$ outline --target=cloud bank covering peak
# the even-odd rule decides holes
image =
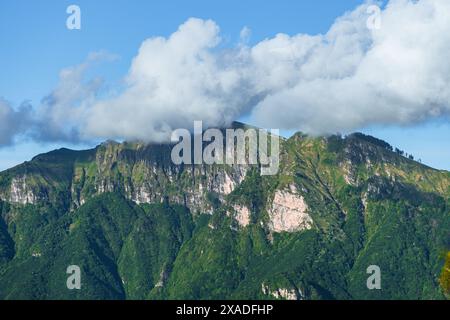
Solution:
[[[245,27],[241,33],[241,42],[232,48],[222,48],[219,27],[214,21],[190,18],[168,37],[152,37],[143,42],[125,79],[126,86],[121,92],[107,98],[99,98],[98,93],[103,84],[100,80],[83,81],[84,73],[96,56],[90,57],[86,63],[60,72],[60,85],[32,112],[33,123],[38,124],[31,130],[35,139],[44,140],[135,139],[158,142],[166,141],[174,129],[191,127],[194,120],[202,120],[208,126],[223,126],[245,115],[251,123],[262,127],[301,131],[312,134],[324,134],[349,131],[376,124],[408,125],[450,115],[450,0],[391,0],[381,11],[379,29],[368,29],[367,23],[371,15],[367,8],[373,3],[364,4],[338,18],[326,34],[311,35],[299,34],[291,36],[281,33],[253,45],[248,45],[249,29]],[[0,143],[9,143],[15,134],[24,130],[23,117],[18,117],[25,109],[14,111],[5,101],[0,101],[0,125],[14,123],[18,128],[5,127],[5,137]]]

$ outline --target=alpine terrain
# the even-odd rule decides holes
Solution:
[[[298,133],[290,138],[281,140],[280,170],[276,176],[262,176],[257,165],[174,165],[171,160],[171,145],[130,142],[106,142],[91,150],[77,151],[62,149],[39,155],[30,161],[0,173],[0,299],[447,299],[450,291],[450,173],[433,169],[404,156],[385,142],[359,133],[346,136],[311,137]],[[72,265],[80,266],[81,289],[69,290],[67,286],[67,268]],[[369,266],[379,266],[382,288],[370,290],[367,285]],[[235,122],[234,127],[246,127]]]

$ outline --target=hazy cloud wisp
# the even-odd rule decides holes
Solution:
[[[6,146],[10,145],[14,143],[17,136],[25,134],[31,123],[31,112],[32,108],[30,104],[26,102],[22,103],[17,110],[13,108],[9,102],[1,98],[0,99],[0,146]]]

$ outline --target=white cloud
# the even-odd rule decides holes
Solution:
[[[311,133],[326,133],[340,131],[347,131],[374,124],[411,124],[450,113],[450,60],[447,55],[450,49],[450,2],[445,0],[425,0],[417,1],[395,0],[390,2],[382,12],[380,30],[370,31],[364,27],[367,19],[366,11],[364,6],[338,19],[326,35],[320,36],[320,40],[311,47],[311,54],[307,57],[293,60],[300,65],[292,68],[301,75],[295,85],[274,92],[256,106],[252,114],[257,123],[268,126],[278,126],[288,129],[299,129]],[[305,48],[309,45],[303,40],[293,37],[288,39],[291,47]],[[294,55],[300,50],[293,49]]]
[[[132,65],[128,78],[129,88],[119,98],[94,105],[86,133],[98,136],[120,136],[162,140],[171,129],[190,125],[193,120],[203,120],[212,125],[222,125],[252,109],[252,121],[262,126],[301,130],[317,134],[347,131],[373,124],[409,124],[449,113],[450,109],[450,32],[450,2],[446,0],[423,0],[419,1],[393,0],[382,10],[380,30],[367,29],[367,3],[337,19],[326,34],[313,36],[302,34],[291,36],[279,34],[252,47],[240,46],[232,50],[225,51],[215,48],[220,41],[218,27],[214,22],[190,19],[168,38],[152,38],[144,42]],[[243,29],[244,39],[249,33],[249,29]]]
[[[450,114],[450,5],[449,0],[391,0],[381,13],[381,29],[371,31],[367,27],[367,8],[371,3],[364,4],[338,18],[326,34],[313,35],[301,34],[290,36],[282,33],[251,46],[247,44],[250,31],[245,27],[241,33],[241,40],[235,48],[222,49],[219,28],[212,20],[190,19],[168,38],[156,37],[145,40],[132,62],[123,92],[108,99],[98,99],[97,94],[100,82],[96,80],[89,82],[83,81],[85,71],[89,63],[63,71],[60,84],[44,102],[40,109],[38,119],[46,125],[40,136],[47,139],[73,139],[110,138],[139,139],[150,141],[163,141],[168,139],[173,129],[192,126],[193,120],[203,120],[207,125],[216,126],[225,125],[245,114],[250,114],[250,121],[263,127],[300,130],[314,134],[345,132],[373,124],[410,124]]]
[[[0,146],[3,146],[13,144],[16,137],[24,133],[28,126],[30,121],[30,117],[31,107],[27,102],[23,103],[17,110],[13,109],[11,105],[4,99],[0,98]]]
[[[88,112],[96,102],[98,98],[98,94],[103,84],[102,78],[97,78],[86,80],[86,71],[101,60],[113,60],[117,57],[104,52],[96,52],[90,54],[84,63],[68,68],[64,69],[60,72],[58,85],[50,94],[43,99],[41,104],[33,116],[34,122],[32,134],[36,140],[43,141],[70,141],[78,142],[83,139],[83,134],[79,133],[84,129],[86,120],[88,116]]]
[[[124,93],[115,98],[97,103],[90,110],[85,132],[88,136],[105,137],[121,137],[160,141],[167,139],[173,129],[190,125],[196,120],[202,120],[209,125],[224,125],[238,117],[251,97],[252,91],[246,92],[243,74],[237,65],[238,59],[235,52],[229,54],[216,51],[215,47],[220,42],[218,26],[211,20],[190,19],[168,38],[151,38],[143,42],[138,54],[133,61],[127,79],[127,88]]]

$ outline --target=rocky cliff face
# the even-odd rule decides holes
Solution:
[[[429,168],[395,153],[384,143],[362,135],[343,137],[313,138],[298,134],[281,142],[280,171],[275,176],[261,176],[256,165],[173,165],[170,158],[171,146],[107,142],[94,149],[85,151],[58,150],[36,157],[31,161],[0,173],[0,271],[34,267],[42,263],[42,272],[71,263],[72,255],[97,267],[86,270],[93,284],[89,292],[114,298],[272,298],[279,299],[364,298],[402,298],[399,294],[407,292],[409,297],[429,298],[440,297],[439,283],[448,283],[442,254],[447,249],[450,218],[450,173]],[[366,291],[365,278],[367,265],[379,264],[384,273],[386,287],[382,293]],[[14,296],[24,284],[11,273],[0,274],[0,290]],[[50,287],[54,280],[48,279],[48,291],[66,298],[66,293]],[[422,279],[418,289],[410,286],[418,276]]]
[[[294,185],[290,185],[288,190],[280,190],[276,191],[269,207],[270,227],[273,232],[293,232],[311,229],[313,224],[313,221],[311,217],[308,213],[308,207],[303,197],[297,193],[296,187]]]
[[[36,203],[39,199],[37,194],[27,185],[27,178],[25,174],[24,176],[14,177],[11,182],[11,186],[9,196],[10,197],[4,200],[16,204],[21,204],[23,205],[28,204],[32,204]]]
[[[234,190],[244,179],[249,166],[242,165],[236,166],[209,166],[205,165],[177,166],[171,164],[169,146],[152,146],[140,144],[119,144],[112,142],[106,143],[91,151],[90,159],[72,159],[73,168],[68,168],[72,178],[63,183],[71,187],[64,191],[59,186],[51,184],[55,177],[47,176],[42,172],[36,172],[19,167],[8,172],[8,179],[0,193],[0,198],[9,203],[24,205],[51,201],[52,196],[59,192],[64,193],[70,200],[70,205],[73,210],[81,206],[90,198],[96,195],[111,192],[118,192],[138,204],[149,203],[160,203],[166,200],[170,202],[187,206],[194,213],[204,213],[212,211],[211,203],[208,199],[208,195],[213,195],[220,201]],[[44,185],[39,184],[39,180],[47,181]],[[56,151],[50,156],[54,156],[60,151]],[[31,171],[30,173],[21,173]]]
[[[75,207],[83,204],[90,196],[107,192],[119,192],[138,204],[147,203],[160,203],[167,199],[171,202],[187,206],[193,213],[200,212],[209,212],[213,209],[207,199],[209,194],[213,193],[221,200],[230,193],[243,181],[247,168],[242,166],[228,167],[188,166],[173,166],[169,163],[150,162],[142,158],[135,158],[124,165],[124,160],[112,160],[106,163],[97,159],[96,163],[88,165],[96,167],[97,171],[87,174],[89,167],[76,168],[83,173],[71,182],[76,193],[73,199]],[[122,154],[118,153],[119,159]],[[100,155],[100,159],[105,158]]]
[[[37,157],[30,162],[7,171],[0,178],[0,199],[8,203],[22,205],[53,202],[64,198],[72,211],[78,208],[94,196],[115,191],[138,204],[161,203],[167,201],[188,207],[193,214],[212,213],[215,205],[227,203],[227,199],[244,181],[249,170],[256,166],[246,165],[193,165],[181,166],[173,165],[170,158],[171,145],[147,145],[140,143],[125,143],[107,142],[94,149],[78,153],[73,151],[62,149]],[[323,185],[331,194],[336,186],[330,185],[336,179],[330,179],[329,168],[322,169],[315,166],[311,153],[320,154],[320,149],[338,148],[339,152],[334,155],[338,176],[342,177],[345,185],[362,188],[361,198],[364,206],[368,197],[376,197],[407,184],[415,184],[424,191],[434,191],[440,194],[449,194],[450,181],[447,177],[438,184],[432,182],[440,176],[439,172],[413,163],[409,160],[400,158],[382,146],[370,143],[359,137],[351,136],[345,141],[340,138],[312,140],[308,138],[304,139],[297,135],[281,145],[281,165],[280,172],[277,176],[292,182],[299,169],[302,175],[313,175],[312,179]],[[307,179],[303,179],[300,183],[280,184],[281,189],[271,191],[264,206],[269,219],[264,221],[272,232],[293,232],[311,229],[315,224],[308,205],[308,185],[304,184]],[[251,222],[252,208],[237,202],[230,211],[241,226],[247,226]],[[297,149],[294,153],[289,149],[292,143],[297,144]],[[301,157],[300,162],[292,157]],[[347,213],[341,208],[343,214]]]

